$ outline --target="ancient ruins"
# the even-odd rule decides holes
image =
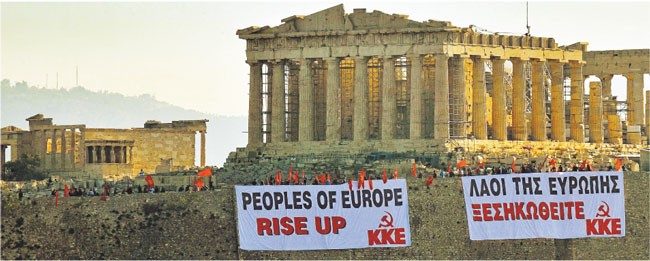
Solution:
[[[146,173],[168,172],[182,170],[195,166],[195,137],[197,132],[201,134],[200,155],[201,166],[205,166],[205,146],[206,124],[207,120],[193,120],[173,121],[169,123],[163,123],[156,121],[147,121],[142,128],[121,129],[87,128],[84,124],[70,125],[54,125],[52,118],[45,118],[41,113],[25,119],[30,123],[28,132],[12,126],[2,128],[2,163],[5,159],[5,151],[7,147],[11,146],[11,160],[16,160],[21,154],[36,155],[41,159],[41,168],[50,174],[62,177],[92,179],[109,179],[116,180],[126,177],[135,177],[142,170]]]
[[[508,162],[517,156],[545,158],[549,156],[578,161],[593,155],[603,166],[620,154],[638,154],[642,144],[647,144],[650,127],[650,103],[643,104],[643,74],[650,74],[650,49],[630,50],[588,51],[586,42],[559,46],[554,38],[490,33],[476,27],[462,28],[445,21],[430,20],[422,22],[410,20],[404,15],[354,9],[354,13],[346,14],[342,4],[306,16],[294,15],[283,19],[278,26],[250,27],[236,31],[238,36],[246,41],[246,55],[250,70],[248,145],[230,154],[227,166],[267,159],[312,158],[322,159],[382,153],[407,155],[411,159],[432,154],[434,166],[457,157],[482,156],[493,162]],[[612,94],[611,81],[613,74],[627,77],[627,101],[619,101]],[[584,80],[593,74],[601,81],[589,83],[589,94],[585,95]],[[455,151],[464,153],[451,155]]]

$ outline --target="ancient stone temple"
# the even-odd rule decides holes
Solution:
[[[197,132],[201,134],[200,153],[201,166],[205,166],[205,148],[206,120],[195,120],[173,121],[169,123],[163,123],[156,121],[147,121],[142,128],[121,129],[89,128],[82,124],[74,125],[54,125],[52,118],[45,118],[41,113],[26,119],[29,123],[29,132],[10,126],[2,129],[2,159],[4,163],[6,147],[11,147],[11,160],[15,160],[22,154],[37,155],[41,162],[41,168],[52,175],[71,177],[102,179],[106,178],[117,179],[127,176],[133,177],[139,173],[141,169],[147,173],[167,172],[189,168],[195,165],[195,137]]]
[[[409,20],[409,16],[357,9],[348,15],[341,4],[307,16],[294,15],[283,19],[278,26],[250,27],[236,31],[237,35],[246,41],[246,53],[250,71],[248,140],[247,149],[239,149],[246,157],[311,154],[362,153],[372,151],[444,151],[464,140],[587,142],[596,143],[606,142],[639,144],[647,141],[643,104],[643,73],[649,73],[650,50],[587,52],[587,42],[559,46],[553,38],[491,33],[476,27],[462,28],[454,26],[449,22],[432,20],[421,22]],[[621,123],[619,104],[613,97],[608,80],[612,74],[624,74],[628,79],[628,97],[625,123]],[[592,74],[604,80],[592,86],[589,95],[585,95],[584,80]]]

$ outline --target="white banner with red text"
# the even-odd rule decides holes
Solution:
[[[545,238],[620,237],[625,236],[625,216],[623,172],[566,172],[562,173],[538,173],[463,177],[462,180],[469,231],[471,240],[485,240]]]
[[[246,250],[302,250],[343,249],[377,247],[398,247],[411,245],[407,189],[405,179],[389,180],[385,184],[380,180],[373,180],[373,189],[369,189],[369,180],[364,182],[364,188],[357,189],[359,183],[353,182],[351,191],[349,184],[335,185],[289,185],[267,186],[235,186],[237,204],[238,227],[240,248]]]

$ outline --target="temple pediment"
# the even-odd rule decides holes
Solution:
[[[327,32],[365,30],[385,30],[392,31],[413,29],[420,30],[424,29],[441,30],[458,29],[449,22],[432,20],[421,22],[408,19],[408,15],[394,14],[388,14],[380,11],[366,12],[366,9],[354,9],[354,13],[346,14],[342,4],[305,16],[299,15],[294,15],[281,20],[282,24],[274,27],[265,26],[263,27],[251,27],[243,29],[237,31],[237,35],[241,36],[250,35],[279,34],[285,33],[312,32]]]

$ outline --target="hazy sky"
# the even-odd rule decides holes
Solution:
[[[296,14],[307,15],[335,5],[342,2],[308,1],[281,2],[277,1],[239,2],[214,2],[176,3],[172,2],[52,3],[21,3],[5,2],[1,4],[1,76],[12,81],[26,81],[31,85],[44,86],[55,88],[58,74],[58,86],[65,88],[75,87],[75,66],[79,67],[79,84],[92,90],[105,90],[129,95],[152,94],[160,100],[184,107],[210,113],[225,115],[247,115],[248,67],[245,63],[245,41],[237,38],[236,30],[252,26],[279,25],[281,19]],[[529,22],[534,36],[554,37],[559,46],[580,42],[589,42],[589,50],[628,49],[650,48],[650,1],[637,2],[529,2]],[[471,24],[496,32],[525,33],[526,17],[526,2],[470,2],[344,1],[347,14],[357,8],[409,15],[411,20],[422,21],[430,19],[450,21],[454,26],[467,27]],[[615,94],[625,97],[625,80],[618,75],[613,82]],[[650,78],[646,75],[645,85],[650,86]]]

